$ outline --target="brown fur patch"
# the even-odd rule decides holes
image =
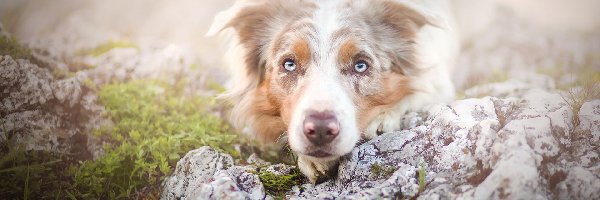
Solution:
[[[299,98],[302,94],[302,90],[301,90],[290,96],[286,96],[281,89],[279,89],[268,87],[268,84],[261,84],[255,96],[254,103],[257,105],[251,111],[251,116],[255,116],[252,126],[253,132],[257,137],[258,140],[264,142],[271,142],[275,141],[286,131],[289,124],[290,124],[292,113]]]
[[[409,86],[409,78],[403,75],[395,73],[386,73],[383,78],[383,87],[381,91],[375,94],[358,98],[355,98],[358,106],[357,117],[358,127],[362,130],[378,115],[382,113],[383,111],[388,110],[394,106],[405,97],[411,94],[414,91]]]
[[[360,50],[356,45],[354,41],[350,40],[348,40],[342,44],[339,50],[338,56],[338,62],[342,64],[350,64],[354,61],[355,57],[360,51]]]
[[[280,115],[281,101],[279,97],[271,93],[269,80],[266,80],[254,91],[252,105],[255,105],[250,111],[249,115],[254,117],[251,129],[259,141],[268,142],[275,141],[287,128]]]
[[[293,46],[293,51],[296,57],[296,61],[300,64],[306,64],[310,61],[311,57],[311,53],[309,45],[307,41],[303,39],[300,39],[296,41]]]

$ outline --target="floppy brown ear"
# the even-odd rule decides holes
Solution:
[[[378,2],[382,10],[382,15],[380,19],[382,19],[384,23],[392,27],[401,30],[399,31],[410,29],[419,29],[426,25],[430,25],[436,27],[444,29],[447,28],[446,24],[434,13],[432,13],[416,4],[408,2],[400,2],[392,0],[381,0]]]
[[[229,28],[233,28],[238,40],[236,45],[242,45],[244,50],[244,61],[243,59],[246,74],[251,79],[260,78],[262,68],[265,62],[261,58],[262,47],[265,46],[266,41],[270,36],[269,30],[272,25],[268,23],[273,16],[273,10],[267,1],[238,1],[234,6],[229,9],[218,14],[207,35],[210,36]]]
[[[259,81],[262,81],[262,73],[264,73],[265,62],[263,54],[268,48],[269,41],[273,39],[279,30],[294,19],[302,14],[302,9],[306,7],[307,3],[301,0],[238,0],[232,8],[220,13],[215,17],[215,21],[207,34],[208,36],[213,35],[225,29],[230,28],[234,29],[239,43],[244,47],[244,59],[247,74],[252,77],[258,77]]]

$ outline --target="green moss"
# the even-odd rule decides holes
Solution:
[[[387,177],[394,173],[396,170],[396,169],[390,166],[382,166],[378,163],[374,163],[371,167],[370,170],[373,175],[373,177],[379,178],[380,177]]]
[[[275,198],[283,198],[286,192],[288,191],[294,186],[302,184],[304,181],[304,177],[300,171],[296,167],[290,173],[282,175],[278,175],[271,172],[267,171],[262,168],[258,173],[259,178],[263,184],[267,193]]]
[[[78,53],[80,55],[90,55],[94,57],[97,57],[117,48],[137,48],[139,47],[135,44],[131,42],[123,40],[115,41],[111,40],[92,49],[88,50],[83,50]]]
[[[128,83],[117,83],[104,86],[98,92],[99,102],[105,106],[109,118],[113,120],[114,124],[113,128],[99,131],[98,135],[108,138],[110,145],[105,146],[106,154],[95,161],[87,161],[77,168],[72,169],[76,184],[81,188],[76,195],[102,199],[107,198],[111,199],[130,198],[143,189],[150,187],[158,188],[165,176],[170,174],[176,163],[182,155],[197,147],[207,145],[235,155],[240,155],[233,148],[232,144],[237,140],[238,136],[230,131],[227,124],[220,119],[208,114],[212,105],[209,100],[200,97],[187,95],[182,92],[185,81],[172,86],[156,81],[135,81]]]
[[[0,35],[0,55],[9,55],[15,59],[32,59],[32,55],[31,50],[25,47],[24,47],[20,44],[18,42],[15,38],[10,38],[2,35],[1,37]]]

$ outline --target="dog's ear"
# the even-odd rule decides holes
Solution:
[[[269,41],[273,40],[278,31],[286,25],[285,23],[290,21],[303,14],[303,10],[306,10],[307,1],[299,0],[238,0],[231,8],[218,14],[215,18],[214,22],[206,36],[211,36],[231,27],[236,32],[233,34],[237,36],[237,43],[244,47],[246,72],[248,76],[258,78],[258,82],[262,81],[266,60],[264,55],[268,48]]]
[[[269,4],[268,0],[238,0],[231,8],[220,13],[216,16],[212,26],[208,31],[207,36],[213,36],[225,29],[232,28],[237,39],[236,45],[242,45],[244,57],[244,69],[236,69],[239,70],[245,70],[246,76],[251,79],[261,79],[264,68],[264,61],[261,57],[261,53],[271,33],[269,31],[272,25],[270,23],[274,14],[274,10]],[[252,81],[257,84],[258,81]]]
[[[416,54],[416,47],[415,40],[419,31],[426,26],[430,26],[445,29],[449,26],[437,14],[409,1],[387,0],[368,0],[359,2],[358,6],[366,20],[374,27],[376,34],[380,34],[381,42],[389,55],[392,63],[391,70],[404,75],[413,74],[418,72],[418,57]]]
[[[439,16],[435,13],[431,12],[425,8],[417,4],[407,1],[381,0],[378,3],[380,7],[382,16],[379,18],[385,23],[395,28],[402,29],[415,28],[419,29],[426,25],[434,26],[435,27],[445,29],[448,27],[445,21]]]

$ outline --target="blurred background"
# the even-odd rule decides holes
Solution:
[[[188,151],[204,144],[219,147],[240,159],[247,157],[244,153],[262,153],[251,144],[239,138],[224,119],[226,107],[213,98],[227,86],[228,73],[222,63],[222,48],[215,38],[204,37],[215,14],[234,4],[231,0],[0,0],[0,20],[2,35],[1,101],[2,131],[0,138],[0,195],[17,198],[40,197],[48,198],[70,196],[80,198],[128,198],[156,199],[160,190],[160,183],[173,169],[178,159]],[[491,96],[500,98],[518,96],[532,88],[561,91],[598,84],[600,78],[600,0],[463,0],[460,15],[468,22],[467,26],[483,26],[483,30],[470,35],[459,58],[454,75],[458,99]],[[487,16],[490,20],[481,20],[480,16]]]
[[[154,0],[135,0],[121,1],[117,0],[97,1],[57,0],[52,1],[36,0],[1,0],[0,17],[5,29],[20,41],[35,47],[52,49],[52,53],[64,57],[73,56],[78,50],[95,47],[110,40],[115,41],[127,40],[137,44],[172,44],[193,50],[197,59],[210,66],[218,65],[222,50],[217,44],[215,38],[208,38],[204,36],[215,14],[233,4],[232,0],[213,1],[209,0],[178,0],[174,1]],[[464,9],[458,14],[465,19],[472,18],[473,22],[466,25],[476,26],[482,23],[488,28],[477,36],[468,35],[474,43],[488,43],[501,40],[493,45],[509,46],[513,43],[525,46],[527,41],[533,46],[543,46],[542,49],[547,50],[546,45],[556,45],[575,46],[571,50],[581,50],[587,52],[573,52],[582,56],[598,46],[597,40],[600,30],[600,13],[594,9],[600,7],[600,2],[593,0],[529,0],[525,1],[509,0],[497,0],[471,1],[464,0],[458,1]],[[460,76],[468,73],[459,70],[457,79],[468,79]],[[577,39],[589,39],[583,44],[575,44]],[[528,47],[510,46],[514,49],[524,49]],[[544,51],[537,56],[543,57],[548,52]],[[482,16],[485,16],[492,20],[481,20]],[[496,54],[501,53],[487,51],[486,54]],[[486,69],[498,67],[487,65]],[[464,85],[461,81],[457,81],[459,85]],[[544,42],[548,44],[532,44]],[[537,55],[525,55],[531,57]],[[482,55],[486,57],[493,55]]]
[[[94,48],[108,41],[128,41],[139,45],[158,44],[170,44],[189,49],[197,61],[213,67],[220,64],[222,49],[217,44],[215,38],[208,38],[204,36],[215,14],[233,4],[232,0],[213,1],[207,0],[178,0],[174,1],[152,0],[135,0],[121,1],[117,0],[97,1],[57,0],[52,1],[36,0],[2,0],[0,10],[1,21],[5,29],[20,41],[35,48],[52,49],[51,53],[61,57],[72,57],[78,50]],[[467,58],[461,65],[460,69],[470,68],[466,71],[458,70],[456,81],[460,88],[468,87],[471,71],[478,75],[481,70],[513,68],[507,60],[531,60],[535,57],[548,62],[557,56],[566,57],[584,57],[597,53],[600,28],[600,13],[594,9],[600,7],[600,2],[593,0],[529,0],[525,1],[509,0],[496,0],[472,1],[462,0],[457,2],[464,8],[458,15],[465,19],[472,19],[472,23],[466,23],[467,26],[485,26],[484,32],[469,36],[475,47],[469,45],[465,46],[485,55]],[[520,58],[509,58],[511,54],[510,50],[515,50]],[[494,63],[484,62],[495,59],[506,60]],[[529,68],[539,63],[524,63]],[[571,58],[567,58],[560,63],[571,62]],[[485,47],[480,46],[476,43],[485,43]],[[487,49],[482,53],[478,47]],[[480,20],[485,16],[491,20]],[[574,55],[555,55],[564,53]],[[531,48],[539,48],[539,52]],[[558,52],[565,49],[566,53]],[[479,65],[473,62],[483,62]]]

